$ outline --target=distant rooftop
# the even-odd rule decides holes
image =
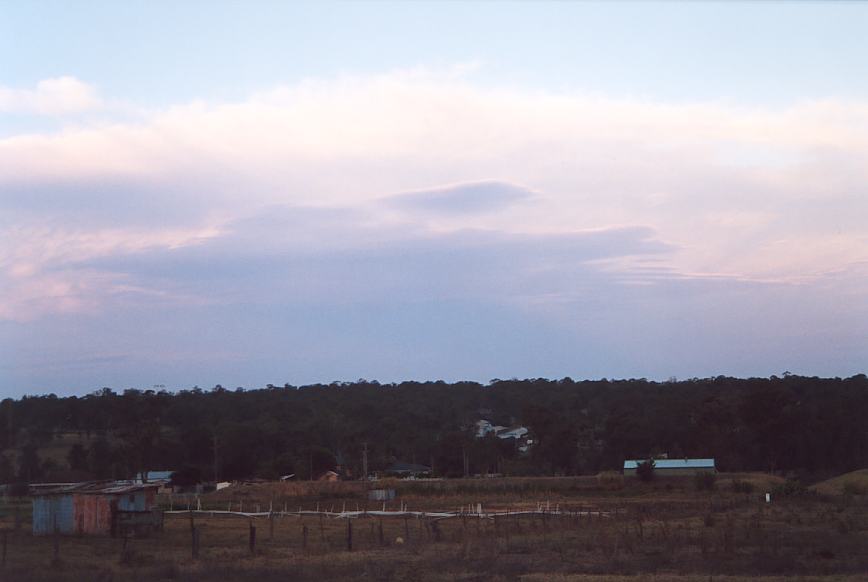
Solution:
[[[386,473],[423,473],[430,472],[431,468],[425,465],[410,463],[396,463],[386,469]]]
[[[147,479],[149,482],[154,481],[171,481],[172,475],[175,471],[171,470],[156,470],[154,471],[147,471]],[[143,478],[142,473],[137,473],[135,480],[138,483],[143,483]]]

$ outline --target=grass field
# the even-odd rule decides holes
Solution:
[[[825,495],[810,493],[777,497],[768,505],[762,500],[764,489],[778,482],[763,475],[722,475],[712,491],[697,491],[692,480],[658,481],[650,485],[623,482],[614,477],[465,480],[393,483],[399,494],[387,509],[452,510],[480,502],[487,510],[547,507],[573,512],[566,515],[502,516],[490,520],[471,517],[438,520],[396,517],[346,519],[288,516],[275,519],[195,516],[200,540],[199,559],[192,559],[190,516],[185,514],[167,516],[164,531],[147,538],[116,539],[83,537],[35,538],[29,534],[29,505],[21,506],[22,527],[14,532],[13,509],[5,507],[6,562],[0,574],[4,580],[257,580],[331,580],[338,579],[444,581],[448,580],[607,581],[638,580],[708,581],[762,580],[768,582],[799,576],[803,580],[863,580],[868,568],[868,501],[861,495]],[[235,487],[200,498],[204,509],[226,509],[228,504],[244,502],[244,511],[276,509],[353,509],[366,506],[364,483],[281,483]],[[255,527],[256,545],[250,552],[250,527]],[[743,486],[733,488],[732,483],[753,482],[753,493]],[[369,502],[369,509],[382,509],[382,503]],[[352,551],[346,537],[352,527]]]
[[[854,471],[814,485],[812,489],[822,494],[831,495],[868,495],[868,469],[861,469],[863,470]]]

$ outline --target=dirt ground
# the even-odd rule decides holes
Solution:
[[[778,498],[766,505],[761,492],[733,492],[723,477],[714,491],[697,491],[688,483],[661,483],[614,488],[564,479],[544,483],[504,479],[472,483],[461,480],[444,484],[398,484],[398,498],[388,503],[386,509],[456,509],[481,502],[486,510],[549,507],[566,513],[562,515],[504,516],[484,520],[473,516],[443,519],[404,517],[362,517],[352,520],[312,516],[248,517],[196,514],[192,524],[199,536],[199,555],[194,560],[190,514],[166,515],[164,530],[148,537],[33,537],[29,532],[28,504],[20,508],[21,528],[15,531],[13,507],[5,506],[2,521],[6,551],[0,576],[4,580],[95,580],[99,581],[144,580],[383,580],[445,581],[450,580],[600,581],[645,580],[701,581],[776,580],[864,580],[868,567],[868,500],[863,496],[824,496],[811,493]],[[267,483],[199,499],[205,509],[220,509],[243,500],[246,509],[331,509],[382,508],[382,503],[366,502],[355,484],[310,484],[280,491]],[[251,551],[251,528],[255,528],[255,542]]]

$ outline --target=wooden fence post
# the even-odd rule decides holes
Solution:
[[[192,531],[192,559],[195,560],[199,559],[201,536],[201,527],[195,527]]]
[[[191,538],[191,556],[193,560],[198,559],[199,553],[198,533],[198,529],[195,525],[193,510],[189,510],[189,518]]]
[[[269,514],[269,541],[273,541],[274,535],[274,513],[270,511]]]
[[[352,520],[347,519],[347,551],[352,552],[353,549],[352,544]]]
[[[303,525],[302,530],[302,547],[303,551],[307,552],[308,536],[308,529],[307,525]]]
[[[256,529],[251,520],[249,527],[249,548],[251,555],[255,555],[256,535]]]
[[[382,519],[380,519],[378,525],[378,537],[379,545],[382,546],[384,545],[384,536],[383,523]]]
[[[122,547],[120,559],[120,564],[130,564],[132,557],[132,551],[129,545],[129,538],[130,540],[129,532],[125,532],[123,536]]]

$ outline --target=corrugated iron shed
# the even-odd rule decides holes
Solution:
[[[111,481],[109,482],[95,482],[65,485],[36,492],[33,498],[33,535],[47,535],[55,532],[63,534],[112,534],[116,512],[150,512],[155,506],[157,484],[135,484]]]

